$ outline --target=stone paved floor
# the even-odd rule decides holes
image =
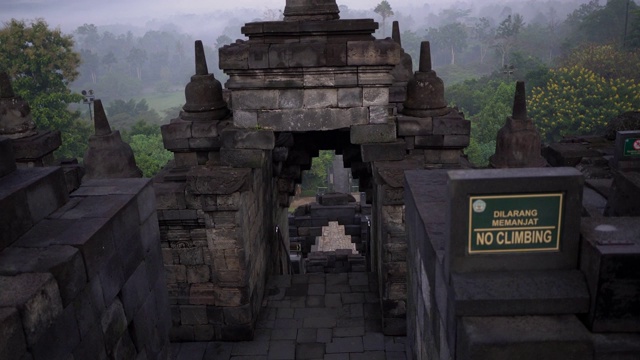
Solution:
[[[214,342],[172,343],[170,359],[183,360],[201,359],[230,360],[311,359],[338,360],[405,360],[405,338],[385,336],[381,332],[380,309],[376,280],[373,273],[345,273],[343,274],[312,274],[272,277],[269,282],[263,309],[257,322],[255,338],[249,342]]]

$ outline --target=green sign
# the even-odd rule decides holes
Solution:
[[[623,150],[623,156],[640,157],[640,138],[627,138],[624,143]]]
[[[563,197],[563,193],[546,193],[544,194],[503,195],[479,196],[471,196],[469,200],[469,254],[512,252],[547,251],[559,251]]]

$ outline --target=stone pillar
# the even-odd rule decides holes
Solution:
[[[512,168],[535,167],[542,167],[546,166],[546,161],[541,155],[541,140],[540,135],[532,121],[527,115],[525,85],[523,81],[517,81],[512,116],[507,118],[505,125],[499,130],[496,141],[496,149],[495,154],[490,157],[490,166],[494,168]]]
[[[398,113],[401,113],[403,109],[403,104],[406,100],[407,90],[407,85],[413,74],[413,64],[411,56],[408,54],[401,48],[401,59],[391,72],[393,79],[393,84],[390,88],[389,93],[389,103],[395,106]],[[399,25],[398,21],[394,21],[392,29],[392,38],[397,44],[401,46],[401,39]]]

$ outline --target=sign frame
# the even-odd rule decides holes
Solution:
[[[533,193],[494,195],[485,194],[469,195],[469,203],[468,201],[469,214],[467,226],[468,228],[468,240],[467,255],[489,254],[512,253],[551,252],[556,252],[560,251],[561,245],[561,236],[563,228],[564,202],[565,193],[561,192],[546,192],[544,193]],[[548,226],[527,227],[526,229],[540,229],[551,230],[555,233],[554,238],[551,242],[552,246],[546,247],[533,247],[522,244],[521,246],[504,249],[478,249],[473,247],[473,234],[479,230],[474,227],[474,214],[484,213],[484,209],[474,209],[474,203],[479,200],[486,206],[486,201],[493,201],[507,199],[526,199],[528,198],[554,198],[557,202],[557,219],[552,219],[555,221],[554,226],[546,225]],[[490,228],[481,228],[487,232],[502,230],[506,231],[511,230],[518,229],[517,225],[509,228],[498,228],[494,230]],[[536,216],[538,210],[536,207]],[[535,219],[537,224],[538,218]]]

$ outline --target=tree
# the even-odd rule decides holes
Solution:
[[[129,143],[133,151],[137,166],[141,169],[144,177],[153,177],[158,171],[162,169],[172,157],[172,153],[164,149],[159,126],[152,125],[141,119],[131,126],[131,129],[122,133],[122,137],[125,142]]]
[[[134,65],[136,70],[136,75],[138,80],[142,80],[142,74],[141,70],[143,66],[147,59],[147,54],[145,50],[139,48],[133,47],[130,51],[126,59],[129,63]]]
[[[0,69],[5,69],[13,80],[14,91],[30,104],[33,119],[40,129],[60,130],[62,134],[62,146],[55,155],[65,157],[82,157],[90,131],[89,125],[79,119],[80,112],[73,112],[68,109],[70,104],[80,102],[83,96],[71,92],[67,87],[78,75],[77,69],[80,62],[79,54],[73,51],[73,41],[71,36],[62,34],[60,29],[49,29],[48,24],[42,19],[27,21],[11,19],[0,31]]]
[[[480,63],[483,64],[488,50],[495,36],[495,29],[493,28],[489,19],[485,17],[480,17],[477,21],[474,26],[473,31],[473,38],[478,42],[479,46]]]
[[[516,44],[518,35],[524,26],[524,22],[523,18],[519,13],[514,15],[508,15],[499,25],[496,31],[495,42],[495,46],[501,57],[501,67],[507,65],[508,56],[515,45]]]
[[[580,66],[594,72],[594,73],[607,79],[619,78],[634,79],[640,79],[640,50],[630,51],[624,51],[613,45],[609,44],[602,45],[598,44],[585,44],[574,49],[571,54],[562,59],[562,66],[567,67]]]
[[[459,22],[458,22],[445,25],[437,29],[432,28],[428,30],[428,37],[435,47],[445,48],[450,54],[450,64],[455,66],[455,53],[465,48],[467,44],[467,32],[465,26]]]
[[[597,134],[603,130],[608,120],[626,111],[640,111],[640,86],[635,80],[620,78],[607,79],[578,65],[570,67],[563,67],[556,70],[552,70],[545,87],[533,87],[530,98],[530,115],[547,141],[556,141],[565,135]]]
[[[224,46],[228,44],[231,44],[233,41],[230,37],[225,34],[221,35],[216,38],[215,47],[217,49],[219,49]]]
[[[383,37],[387,36],[386,35],[386,19],[394,15],[394,13],[390,5],[387,0],[383,0],[374,8],[374,12],[379,15],[380,15],[382,19],[382,23]]]

